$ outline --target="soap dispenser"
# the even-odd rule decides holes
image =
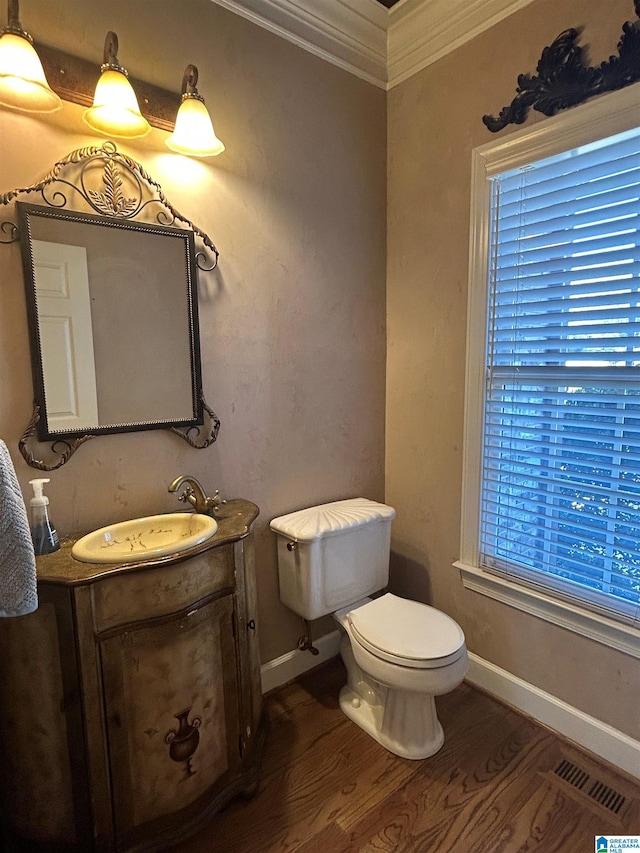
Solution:
[[[33,488],[34,496],[30,499],[31,521],[31,532],[34,549],[36,556],[48,554],[58,550],[60,546],[58,536],[55,528],[50,521],[48,509],[49,499],[43,493],[43,485],[50,482],[50,479],[36,479],[29,481]]]

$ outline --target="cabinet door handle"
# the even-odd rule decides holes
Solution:
[[[247,628],[251,630],[255,630],[256,628],[256,624],[254,619],[251,619],[247,624]]]

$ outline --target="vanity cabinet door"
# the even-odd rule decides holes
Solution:
[[[234,595],[227,595],[193,610],[185,616],[154,620],[101,641],[100,647],[110,771],[117,849],[147,849],[144,839],[162,839],[165,844],[198,817],[239,772],[240,765],[239,742],[240,729],[237,678],[237,658],[233,627]]]

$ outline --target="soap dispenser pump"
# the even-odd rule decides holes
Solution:
[[[36,556],[48,554],[58,550],[60,546],[56,530],[50,520],[48,511],[49,499],[43,493],[43,485],[51,480],[42,478],[29,481],[33,488],[34,496],[30,499],[31,519],[31,532],[34,549]]]

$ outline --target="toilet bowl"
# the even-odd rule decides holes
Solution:
[[[347,670],[347,683],[340,693],[340,706],[345,714],[389,751],[408,759],[424,759],[434,754],[443,745],[444,735],[436,714],[435,697],[453,690],[462,682],[469,666],[464,634],[454,620],[434,608],[387,593],[375,598],[388,584],[391,522],[396,514],[392,507],[362,498],[355,498],[303,509],[272,520],[271,528],[277,535],[280,596],[283,603],[307,621],[332,613],[341,630],[341,654]]]
[[[423,759],[435,754],[444,743],[444,733],[437,717],[435,697],[450,692],[462,682],[468,669],[468,658],[463,632],[453,620],[434,608],[387,593],[379,598],[359,602],[333,614],[341,630],[341,654],[347,670],[347,685],[340,691],[340,706],[344,713],[388,750],[404,758]]]

